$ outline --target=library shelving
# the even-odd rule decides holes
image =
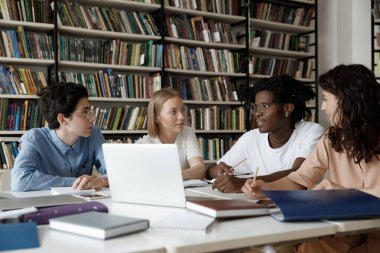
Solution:
[[[54,65],[54,61],[52,37],[54,29],[52,22],[52,14],[50,7],[50,1],[31,1],[20,3],[23,1],[3,1],[0,7],[0,28],[1,32],[0,43],[0,136],[19,136],[30,128],[43,126],[43,121],[42,116],[36,105],[37,97],[35,93],[47,84],[46,77],[49,68]]]
[[[163,8],[163,13],[165,27],[164,34],[164,64],[163,85],[179,89],[184,99],[188,116],[188,124],[195,129],[206,162],[214,162],[223,155],[240,135],[245,132],[245,112],[238,97],[239,87],[239,81],[243,81],[246,75],[242,65],[241,53],[245,50],[245,45],[239,44],[238,39],[239,32],[244,29],[245,17],[238,14],[240,1],[164,1]]]
[[[0,27],[2,31],[13,29],[18,35],[33,33],[47,35],[41,41],[53,41],[48,45],[41,45],[43,54],[35,58],[36,49],[29,54],[15,55],[0,46],[0,64],[4,66],[0,73],[10,73],[15,68],[20,77],[20,83],[24,83],[30,79],[40,81],[34,90],[23,93],[23,88],[14,87],[22,92],[14,93],[1,88],[1,114],[5,111],[4,101],[19,104],[20,117],[18,127],[8,128],[8,117],[1,117],[0,134],[19,137],[30,127],[25,119],[21,120],[21,112],[25,110],[25,100],[29,106],[37,101],[36,91],[49,82],[75,82],[85,85],[90,95],[90,101],[97,116],[97,123],[108,141],[133,142],[146,133],[146,109],[151,93],[163,87],[175,87],[183,95],[187,116],[185,121],[195,129],[206,161],[213,162],[223,155],[240,135],[251,127],[248,123],[246,111],[239,100],[239,92],[258,79],[281,73],[273,70],[266,72],[256,66],[257,61],[270,66],[279,61],[285,72],[306,83],[315,83],[317,64],[317,0],[278,1],[274,0],[251,0],[246,7],[246,1],[189,0],[151,0],[141,1],[119,0],[44,0],[31,2],[42,4],[37,8],[29,8],[25,14],[13,15],[14,6],[10,6],[8,16],[4,15],[4,8],[1,4]],[[296,13],[299,9],[311,17],[301,19],[300,23],[289,23],[263,19],[252,15],[258,4],[269,4],[293,8]],[[274,40],[288,41],[286,47],[276,47],[269,43]],[[262,34],[266,34],[268,41],[256,42]],[[43,119],[36,116],[37,126],[43,126]],[[8,2],[17,6],[20,0]],[[283,67],[290,61],[293,67]],[[6,112],[9,117],[16,114]],[[310,107],[315,109],[316,101]]]
[[[372,0],[371,3],[372,12],[371,21],[371,37],[372,35],[371,44],[371,51],[372,67],[372,71],[374,72],[376,79],[380,79],[380,1],[376,0]]]
[[[250,1],[249,10],[246,14],[248,19],[247,26],[247,32],[248,36],[247,43],[249,58],[247,66],[247,73],[250,85],[254,85],[255,81],[259,79],[281,74],[288,74],[301,81],[312,85],[316,93],[318,88],[315,84],[317,75],[317,57],[318,53],[317,42],[317,0],[290,0],[286,1],[268,0],[256,0]],[[308,107],[312,110],[312,115],[308,120],[316,121],[318,117],[317,100],[309,102]]]

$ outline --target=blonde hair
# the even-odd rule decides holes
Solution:
[[[158,126],[155,121],[156,117],[160,112],[163,104],[168,100],[175,97],[178,97],[182,99],[180,93],[176,90],[169,88],[165,88],[155,92],[149,102],[147,112],[147,125],[149,137],[150,136],[154,138],[158,136]]]

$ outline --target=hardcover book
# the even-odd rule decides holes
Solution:
[[[301,220],[352,219],[378,217],[380,216],[380,199],[374,196],[355,189],[337,189],[333,190],[294,190],[272,191],[264,191],[264,194],[272,200],[278,207],[271,212],[271,216],[282,221],[297,221]]]
[[[149,228],[149,220],[144,219],[134,218],[124,216],[120,216],[99,212],[86,212],[88,213],[83,213],[66,216],[50,219],[49,222],[50,228],[63,231],[100,239],[107,239],[122,235],[136,232],[144,230]]]
[[[195,199],[193,200],[188,200],[186,203],[186,208],[204,214],[217,218],[245,217],[250,216],[266,215],[269,214],[269,206],[236,199],[232,199],[228,200],[224,199]]]

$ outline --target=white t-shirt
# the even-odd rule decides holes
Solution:
[[[268,139],[268,133],[260,133],[258,129],[251,130],[242,135],[226,154],[217,163],[223,162],[230,166],[234,166],[247,157],[247,160],[237,166],[234,170],[234,174],[238,175],[252,173],[259,167],[258,176],[271,174],[275,172],[292,168],[292,166],[296,158],[301,157],[306,158],[312,151],[324,132],[324,128],[320,124],[309,122],[297,122],[294,130],[290,138],[286,144],[279,148],[271,148]]]
[[[195,132],[192,127],[185,126],[181,132],[177,136],[175,142],[178,148],[180,162],[182,171],[190,167],[187,161],[194,157],[202,157],[199,145],[196,138]],[[162,144],[161,140],[157,137],[153,138],[148,135],[143,136],[143,137],[136,141],[136,144]]]

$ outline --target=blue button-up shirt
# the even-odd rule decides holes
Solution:
[[[20,141],[21,145],[21,149],[15,161],[14,167],[12,170],[11,185],[12,191],[21,191],[44,190],[50,189],[50,187],[59,186],[72,186],[77,177],[84,175],[91,175],[93,167],[95,165],[100,174],[106,175],[106,171],[102,147],[105,140],[99,129],[94,126],[90,137],[80,137],[73,146],[69,146],[62,141],[57,135],[54,129],[42,128],[31,129],[21,137]]]

